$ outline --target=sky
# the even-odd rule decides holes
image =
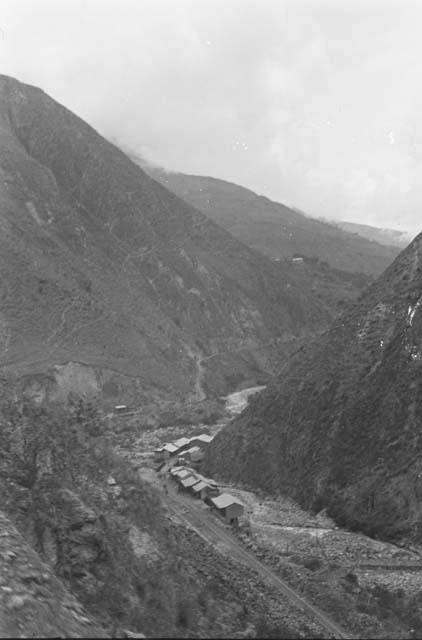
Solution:
[[[422,230],[422,2],[417,0],[0,0],[0,72],[41,88],[95,127],[99,132],[169,170],[224,178],[318,217],[352,221],[416,233]]]

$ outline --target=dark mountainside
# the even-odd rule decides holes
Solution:
[[[278,203],[238,185],[214,178],[174,173],[149,166],[143,163],[145,170],[167,187],[226,229],[241,241],[270,258],[291,258],[296,254],[328,262],[330,266],[337,270],[364,274],[377,277],[396,257],[400,249],[392,246],[385,246],[344,230],[333,224],[329,224],[307,216],[298,211]],[[142,159],[133,156],[135,160],[142,163]]]
[[[89,618],[79,602],[65,588],[52,572],[50,567],[40,559],[7,517],[0,511],[0,579],[2,587],[7,584],[6,588],[0,588],[0,637],[83,637],[90,638],[107,637],[105,630]]]
[[[400,255],[379,279],[346,314],[339,318],[323,337],[310,343],[293,358],[272,387],[260,395],[242,415],[216,436],[205,463],[205,471],[245,484],[293,496],[309,509],[320,510],[325,506],[338,523],[386,538],[409,537],[420,542],[422,538],[422,437],[420,429],[422,418],[422,233]]]
[[[244,245],[151,178],[120,151],[73,114],[38,89],[2,75],[0,79],[1,211],[1,294],[0,333],[1,364],[4,371],[24,375],[24,386],[40,397],[66,395],[69,390],[93,393],[110,402],[172,394],[200,398],[207,392],[223,393],[243,381],[264,380],[296,338],[322,329],[336,313],[327,301],[320,300],[292,267],[276,265]]]

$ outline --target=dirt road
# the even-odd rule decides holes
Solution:
[[[264,582],[276,588],[294,604],[299,607],[312,619],[319,622],[325,633],[327,638],[351,638],[342,629],[322,612],[299,595],[269,568],[262,563],[253,555],[244,549],[233,535],[230,528],[216,515],[211,512],[203,502],[185,494],[178,493],[172,480],[167,480],[168,491],[163,497],[163,501],[166,505],[171,515],[188,527],[192,529],[200,536],[220,552],[229,555],[232,560],[239,562],[255,570]]]

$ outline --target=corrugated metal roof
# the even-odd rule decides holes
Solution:
[[[173,475],[177,475],[181,470],[182,472],[183,468],[179,466],[175,466],[170,469],[170,474]]]
[[[197,472],[196,474],[198,478],[199,478],[204,482],[211,487],[216,487],[218,486],[216,482],[212,479],[210,479]]]
[[[211,436],[207,434],[199,434],[201,435],[194,436],[190,438],[190,440],[191,442],[197,440],[201,441],[205,443],[209,443],[213,440],[213,436]]]
[[[178,478],[182,479],[192,475],[192,472],[189,471],[185,469],[182,469],[175,474]]]
[[[236,498],[226,493],[212,499],[213,504],[218,508],[221,509],[225,508],[231,505],[232,504],[237,504],[243,507],[245,506]]]
[[[177,447],[170,443],[163,445],[163,450],[167,451],[171,453],[173,453],[177,451]]]
[[[190,476],[182,480],[181,484],[185,487],[190,487],[194,485],[198,482],[198,479],[194,477]]]
[[[198,492],[207,487],[209,487],[209,485],[203,481],[201,480],[195,484],[192,488],[195,492]]]
[[[180,448],[188,444],[189,444],[190,441],[191,440],[185,437],[181,437],[181,438],[177,440],[172,444],[178,448]]]
[[[185,454],[189,453],[200,452],[200,448],[197,446],[195,446],[190,448],[184,452]]]
[[[218,486],[216,481],[212,479],[206,478],[208,477],[201,476],[202,480],[211,486],[215,486],[216,487]]]
[[[209,443],[213,440],[213,436],[205,434],[202,434],[197,437],[197,438],[202,441],[208,443]]]

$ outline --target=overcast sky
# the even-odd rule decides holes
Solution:
[[[422,1],[396,0],[0,0],[0,50],[1,72],[40,87],[104,133],[168,169],[225,178],[317,216],[354,221],[418,232],[422,227]]]

